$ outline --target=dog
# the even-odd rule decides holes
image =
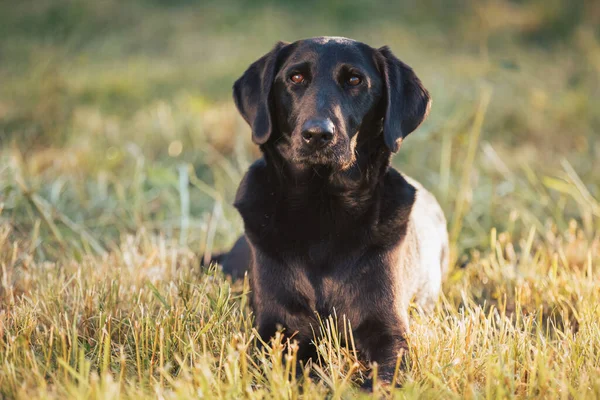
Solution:
[[[434,196],[415,181],[402,175],[390,166],[391,155],[398,151],[403,140],[421,124],[430,110],[430,95],[412,69],[395,57],[388,47],[376,49],[357,41],[339,37],[319,37],[289,43],[279,42],[272,50],[254,62],[234,84],[233,97],[240,114],[251,127],[253,142],[260,146],[263,156],[250,167],[239,186],[234,203],[244,222],[245,233],[222,259],[223,271],[237,278],[249,270],[251,301],[259,334],[266,341],[279,330],[299,343],[298,358],[304,360],[318,357],[313,343],[313,330],[319,326],[318,316],[345,315],[351,325],[356,346],[363,360],[379,363],[379,380],[388,382],[392,380],[398,356],[407,348],[406,334],[409,328],[408,308],[411,301],[425,310],[432,310],[448,267],[448,237],[445,217]]]

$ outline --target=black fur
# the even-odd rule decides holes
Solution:
[[[429,95],[410,67],[402,63],[386,47],[378,50],[361,43],[341,38],[315,38],[290,44],[278,43],[273,50],[254,63],[234,85],[234,98],[239,111],[252,128],[254,141],[260,146],[264,156],[252,165],[239,186],[235,203],[244,221],[245,233],[224,261],[224,271],[240,277],[248,266],[252,288],[252,302],[260,335],[266,341],[280,328],[299,341],[301,358],[315,357],[315,350],[310,343],[318,326],[317,313],[326,317],[335,310],[338,316],[345,315],[352,325],[357,346],[365,360],[379,362],[381,379],[390,381],[398,353],[406,348],[405,335],[408,323],[403,302],[401,267],[409,244],[404,246],[416,189],[389,165],[391,154],[398,150],[401,141],[423,121],[429,109]],[[306,144],[302,129],[306,121],[332,121],[335,128],[332,141],[322,148],[314,149]],[[358,86],[349,85],[349,78],[357,75],[361,80]],[[296,84],[289,78],[300,73],[305,80]]]

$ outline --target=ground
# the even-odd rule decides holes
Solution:
[[[600,5],[593,1],[492,0],[486,1],[289,1],[126,1],[40,0],[0,4],[0,397],[7,398],[324,398],[370,397],[356,387],[371,371],[357,361],[349,327],[325,319],[314,335],[324,359],[296,374],[294,362],[282,363],[280,355],[294,359],[294,346],[284,349],[277,339],[259,351],[247,299],[248,283],[228,281],[217,268],[199,268],[200,254],[227,249],[242,231],[241,221],[230,203],[244,171],[259,154],[251,142],[249,128],[235,110],[230,93],[232,83],[250,62],[269,50],[276,41],[321,35],[344,35],[378,46],[387,45],[417,72],[434,97],[430,118],[405,141],[393,165],[421,181],[440,201],[448,218],[452,250],[452,268],[433,316],[413,312],[408,365],[397,373],[400,390],[376,385],[376,396],[458,398],[600,398],[600,77]]]

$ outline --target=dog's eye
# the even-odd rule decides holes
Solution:
[[[294,83],[296,84],[300,84],[304,82],[305,79],[303,75],[298,73],[290,76],[290,80]]]
[[[348,78],[347,83],[350,86],[355,86],[359,85],[362,81],[362,79],[358,76],[352,76]]]

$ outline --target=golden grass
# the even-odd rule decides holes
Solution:
[[[353,386],[369,373],[357,360],[352,344],[344,318],[329,318],[314,334],[324,360],[296,374],[294,346],[285,350],[277,337],[263,352],[256,349],[257,339],[247,301],[247,283],[231,285],[213,268],[200,272],[196,255],[167,239],[144,232],[125,237],[119,247],[103,256],[87,256],[79,262],[37,262],[30,243],[10,240],[11,227],[4,223],[0,228],[0,262],[2,266],[0,326],[0,393],[9,398],[132,398],[149,397],[172,398],[301,398],[368,396]],[[577,226],[571,226],[572,231],[558,235],[566,243],[557,249],[541,244],[539,235],[532,228],[528,246],[515,260],[514,243],[505,235],[492,234],[488,251],[465,268],[454,270],[445,286],[445,296],[431,317],[413,313],[408,367],[397,374],[403,388],[388,393],[388,388],[377,386],[377,393],[405,398],[430,397],[455,398],[499,398],[514,397],[597,398],[600,394],[600,283],[598,244],[577,243]],[[570,263],[566,255],[570,245],[578,245],[588,256],[583,266]]]
[[[374,395],[360,391],[357,385],[378,368],[360,363],[345,316],[331,316],[313,329],[322,359],[303,368],[295,364],[295,346],[284,347],[279,336],[260,351],[248,303],[248,283],[229,283],[216,268],[200,269],[198,254],[232,240],[241,228],[233,210],[227,205],[249,155],[240,149],[237,158],[221,156],[208,137],[201,144],[212,149],[211,182],[197,175],[195,166],[180,163],[172,167],[159,160],[147,165],[144,155],[135,149],[120,156],[119,170],[112,170],[110,159],[98,177],[87,156],[96,154],[92,146],[56,151],[73,157],[47,163],[51,150],[38,150],[26,157],[16,148],[4,152],[5,166],[0,172],[4,193],[0,223],[0,393],[9,398],[322,398],[377,397],[412,398],[598,398],[600,392],[600,246],[598,203],[566,159],[554,175],[541,175],[524,165],[519,169],[509,162],[489,143],[478,144],[490,92],[484,92],[464,136],[453,131],[445,134],[438,159],[445,160],[451,168],[441,173],[462,178],[460,185],[440,188],[444,206],[463,216],[451,219],[455,264],[434,314],[426,316],[414,310],[407,367],[397,371],[398,390],[377,384]],[[173,207],[178,217],[153,226],[153,208],[162,209]],[[472,213],[483,205],[490,219],[505,229],[485,229]],[[477,196],[490,180],[498,187],[510,187],[518,196],[495,191],[491,198]],[[208,200],[212,210],[199,217],[189,210],[195,202]],[[97,233],[110,234],[109,226],[117,224],[120,240],[112,243]],[[138,220],[141,227],[127,234],[127,225]],[[83,223],[74,211],[89,213]],[[469,245],[469,236],[485,244]],[[456,150],[466,141],[466,150]]]

